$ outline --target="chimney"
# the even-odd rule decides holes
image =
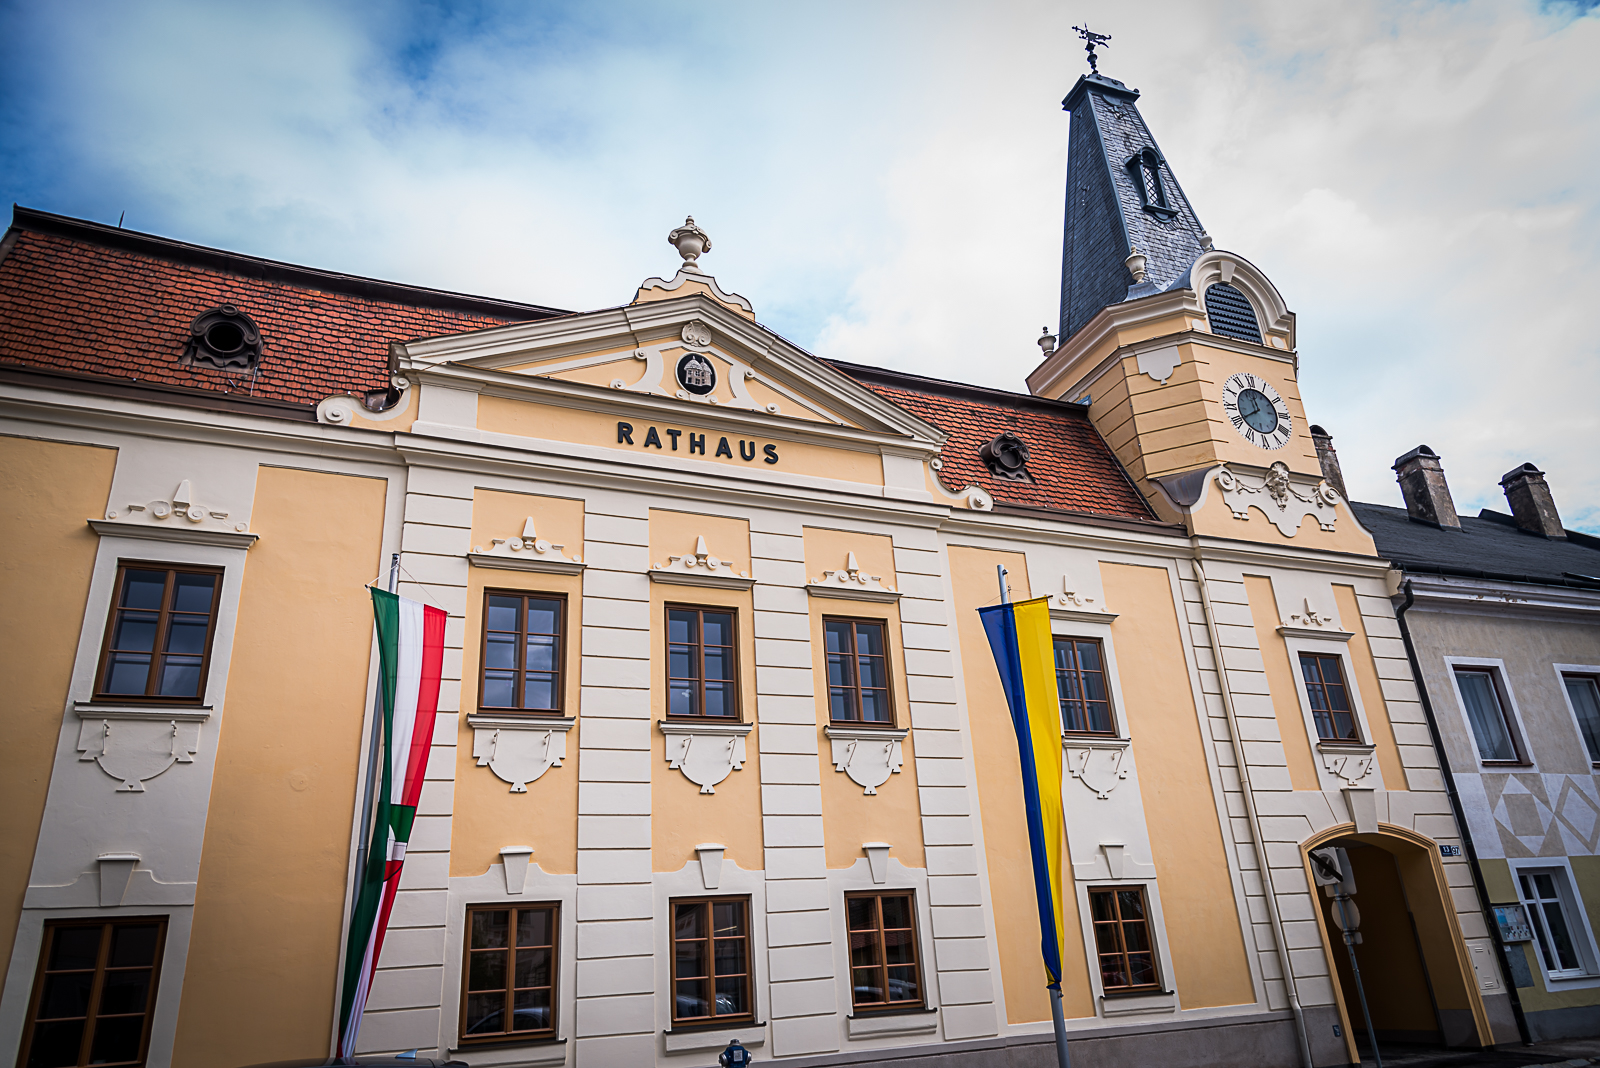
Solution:
[[[1342,472],[1331,435],[1320,425],[1311,425],[1310,432],[1317,454],[1323,477],[1342,498],[1348,502],[1349,498],[1342,476]]]
[[[1524,463],[1503,476],[1500,482],[1517,524],[1521,530],[1553,539],[1564,539],[1566,535],[1543,472],[1531,463]]]
[[[1398,458],[1393,464],[1410,519],[1448,529],[1460,530],[1460,521],[1451,497],[1439,457],[1430,447],[1424,444]]]

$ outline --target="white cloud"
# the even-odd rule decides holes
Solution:
[[[1391,459],[1424,440],[1443,454],[1459,505],[1502,507],[1497,476],[1526,459],[1546,469],[1565,517],[1600,529],[1599,349],[1586,319],[1600,275],[1600,78],[1600,18],[1530,2],[1156,3],[1133,7],[1096,0],[1069,15],[1046,3],[747,6],[728,4],[472,8],[168,3],[43,5],[5,15],[14,50],[3,174],[21,203],[108,220],[127,207],[131,227],[319,266],[581,309],[624,302],[640,279],[674,267],[663,235],[691,211],[716,242],[705,266],[754,301],[759,318],[819,354],[1017,389],[1037,357],[1032,338],[1057,315],[1067,119],[1057,104],[1084,65],[1069,24],[1078,20],[1115,35],[1101,67],[1144,92],[1141,108],[1211,233],[1270,273],[1299,317],[1303,391],[1313,418],[1335,432],[1350,487],[1362,499],[1395,502]]]

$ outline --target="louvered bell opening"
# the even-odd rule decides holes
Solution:
[[[1147,159],[1138,169],[1144,185],[1145,203],[1151,205],[1164,206],[1163,199],[1161,195],[1156,168]]]
[[[1207,288],[1205,300],[1207,314],[1213,333],[1261,344],[1262,338],[1253,307],[1241,291],[1227,283],[1217,283]]]

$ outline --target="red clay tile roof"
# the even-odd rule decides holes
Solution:
[[[832,361],[834,367],[878,394],[949,434],[943,449],[940,479],[954,492],[974,483],[989,492],[999,506],[1012,505],[1148,521],[1156,519],[1088,418],[1085,406]],[[994,477],[978,453],[982,445],[1008,429],[1028,444],[1031,455],[1026,469],[1036,482],[1025,483]]]
[[[553,309],[370,280],[239,255],[19,208],[0,261],[0,363],[49,371],[76,373],[310,405],[330,395],[386,388],[390,343],[564,314]],[[266,344],[256,375],[179,364],[192,320],[203,311],[223,303],[235,305],[256,321]]]

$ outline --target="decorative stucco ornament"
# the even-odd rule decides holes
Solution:
[[[841,588],[844,595],[853,596],[869,594],[892,595],[883,599],[898,599],[898,594],[892,587],[881,584],[882,576],[872,575],[861,568],[854,551],[848,551],[843,569],[824,571],[822,577],[810,579],[811,592],[820,593],[819,587],[824,589]]]
[[[902,740],[908,735],[908,729],[890,729],[866,727],[848,727],[829,725],[824,729],[831,742],[831,758],[837,772],[842,772],[863,788],[866,795],[875,795],[891,776],[901,772],[903,764]]]
[[[1106,800],[1119,783],[1127,778],[1129,770],[1125,765],[1129,742],[1121,739],[1094,739],[1079,737],[1068,737],[1063,740],[1068,774],[1093,792],[1098,800]]]
[[[709,326],[701,320],[695,319],[684,324],[681,331],[681,338],[685,344],[692,347],[703,348],[709,346],[712,341],[712,334]]]
[[[80,761],[93,761],[109,776],[119,781],[117,792],[145,792],[144,782],[161,774],[176,763],[193,763],[199,745],[201,724],[209,713],[167,715],[114,711],[97,715],[90,711],[80,710],[81,724],[77,747]]]
[[[543,719],[521,716],[468,715],[468,724],[474,728],[473,754],[479,767],[487,767],[500,779],[510,784],[510,793],[526,793],[526,783],[535,781],[552,767],[560,767],[566,755],[566,735],[576,721],[572,718]]]
[[[714,794],[716,785],[741,768],[746,759],[746,737],[753,727],[747,723],[692,723],[673,721],[660,721],[657,727],[665,737],[665,756],[670,768],[682,771],[686,778],[700,787],[700,794]]]
[[[1287,537],[1293,537],[1306,517],[1314,518],[1324,531],[1334,531],[1337,514],[1336,506],[1340,498],[1326,481],[1319,480],[1308,494],[1296,487],[1286,465],[1279,460],[1272,464],[1258,483],[1248,475],[1236,474],[1224,465],[1213,477],[1235,519],[1246,520],[1253,505]]]
[[[732,579],[749,577],[747,572],[735,573],[730,564],[709,552],[706,540],[702,534],[696,538],[696,546],[693,553],[670,557],[666,566],[659,564],[654,565],[654,570],[684,571],[712,577]]]
[[[1370,745],[1335,745],[1319,742],[1319,751],[1324,770],[1343,779],[1347,786],[1355,786],[1370,775],[1375,764],[1375,747]]]
[[[669,234],[667,240],[679,253],[683,260],[682,270],[696,272],[701,271],[696,262],[699,256],[711,250],[712,246],[709,236],[695,224],[692,216],[687,216],[684,226],[675,229]]]
[[[1321,628],[1335,625],[1335,621],[1331,616],[1319,613],[1310,605],[1308,597],[1303,599],[1304,613],[1292,613],[1290,619],[1296,626]]]

